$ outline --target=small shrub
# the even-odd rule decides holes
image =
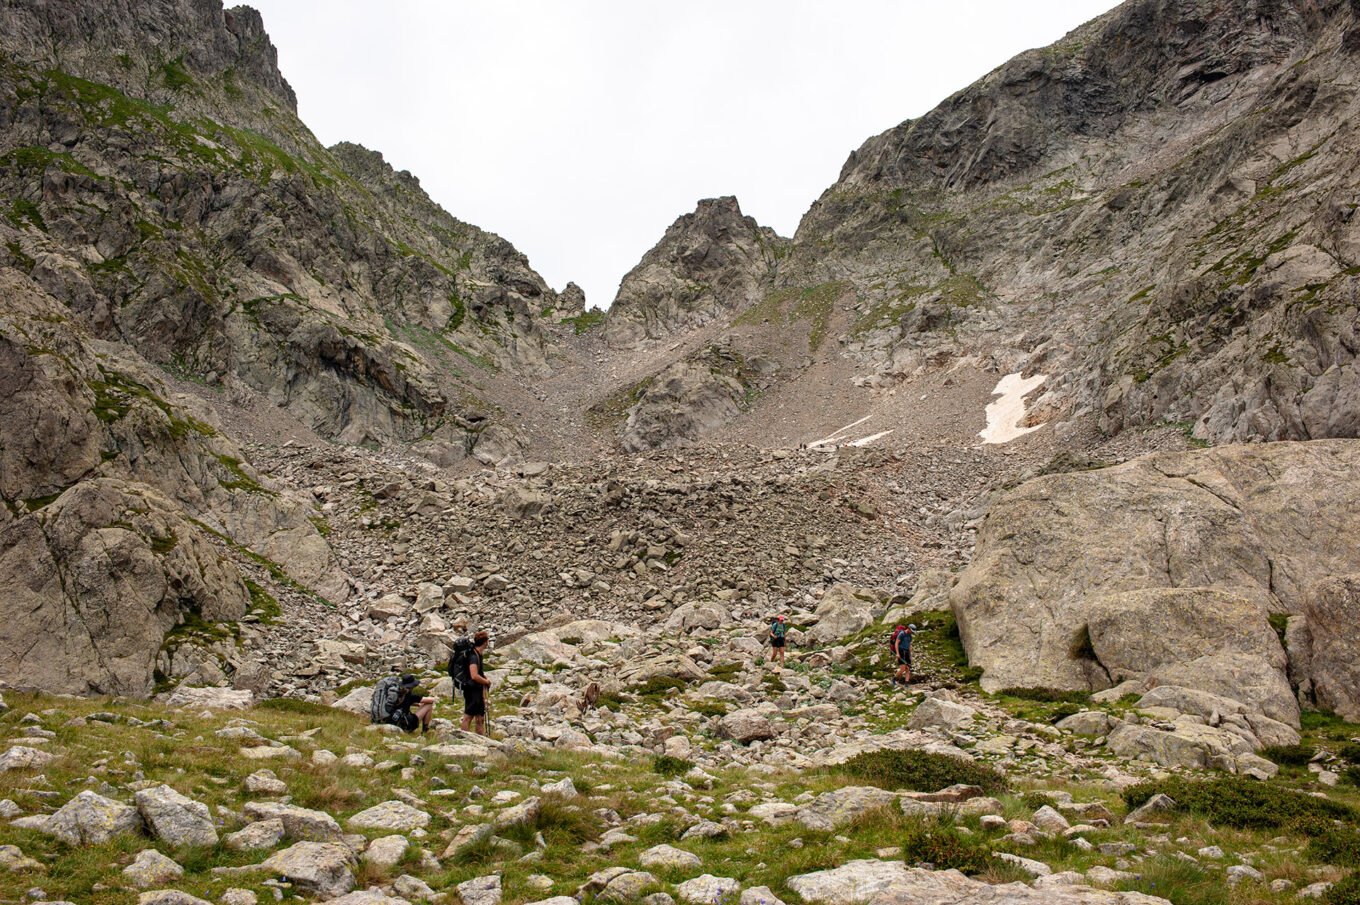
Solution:
[[[1352,764],[1360,765],[1360,743],[1349,741],[1341,744],[1336,748],[1336,755]]]
[[[1033,811],[1047,805],[1051,805],[1052,801],[1048,796],[1041,793],[1032,791],[1024,793],[1022,800],[1026,807]]]
[[[990,792],[1004,789],[1006,784],[1004,776],[990,767],[951,756],[910,749],[906,750],[886,750],[859,754],[833,770],[885,789],[934,792],[954,784],[965,784],[978,786]]]
[[[1355,787],[1360,787],[1360,765],[1353,764],[1344,768],[1340,773],[1342,782]]]
[[[988,846],[978,838],[961,833],[948,816],[932,821],[922,821],[908,828],[902,840],[903,858],[907,864],[929,863],[936,870],[955,869],[969,875],[980,874],[992,868],[997,860]]]
[[[652,760],[652,771],[662,776],[671,777],[683,775],[694,767],[694,763],[686,759],[667,755],[659,755]]]
[[[1291,745],[1274,745],[1265,747],[1258,753],[1263,757],[1282,766],[1305,766],[1317,752],[1314,748],[1305,744],[1293,744]]]
[[[1125,790],[1123,797],[1130,808],[1136,808],[1158,793],[1167,794],[1184,810],[1203,816],[1213,824],[1248,829],[1272,829],[1297,824],[1303,819],[1316,817],[1354,822],[1360,819],[1360,812],[1342,803],[1239,777],[1223,777],[1207,780],[1173,777],[1165,780],[1140,783]]]
[[[1315,862],[1345,867],[1360,868],[1360,831],[1352,827],[1340,827],[1331,824],[1321,832],[1312,834],[1304,854]]]
[[[744,667],[741,663],[732,662],[716,665],[709,670],[709,674],[712,679],[723,681],[727,680],[741,673]]]
[[[728,711],[727,706],[717,701],[707,700],[702,700],[690,704],[689,709],[693,712],[706,716],[724,716]]]
[[[1072,716],[1084,710],[1081,705],[1073,703],[1062,703],[1053,709],[1047,720],[1051,723],[1056,723],[1067,717]]]
[[[664,696],[674,689],[683,689],[687,686],[684,681],[677,678],[666,676],[654,676],[638,686],[631,689],[631,693],[637,696],[659,698]]]
[[[1360,905],[1360,873],[1353,873],[1334,884],[1324,895],[1321,901],[1325,905]]]

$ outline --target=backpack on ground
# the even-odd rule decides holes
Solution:
[[[448,672],[456,688],[463,689],[471,682],[470,667],[474,650],[474,644],[470,638],[460,638],[454,642],[448,663]]]
[[[389,676],[380,680],[374,688],[370,706],[371,723],[385,723],[389,721],[395,708],[400,692],[400,678],[396,676]]]

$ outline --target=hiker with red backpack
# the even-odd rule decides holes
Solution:
[[[899,684],[906,685],[910,683],[912,663],[911,654],[911,644],[917,627],[913,624],[904,626],[900,625],[896,626],[892,633],[890,640],[890,649],[895,657],[898,667],[892,681],[894,685]]]

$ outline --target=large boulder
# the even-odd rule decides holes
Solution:
[[[819,617],[817,623],[805,633],[807,643],[811,645],[831,644],[856,633],[875,623],[886,607],[877,594],[870,590],[839,583],[830,587],[816,608],[815,614]]]
[[[303,841],[274,854],[260,864],[259,868],[277,875],[286,876],[295,887],[304,893],[329,899],[341,896],[353,889],[356,884],[352,869],[357,860],[350,848],[344,844]]]
[[[1290,630],[1291,673],[1299,683],[1301,691],[1318,706],[1331,710],[1350,721],[1360,721],[1360,573],[1325,578],[1318,583],[1304,601],[1297,630],[1291,619]]]
[[[723,605],[715,602],[696,602],[685,603],[672,611],[663,627],[663,633],[670,636],[688,633],[700,629],[718,629],[731,622],[731,615]]]
[[[1341,440],[1237,446],[1147,456],[1109,469],[1042,476],[996,498],[979,532],[974,560],[949,596],[971,664],[984,668],[983,687],[991,691],[1022,685],[1089,690],[1108,687],[1111,676],[1092,645],[1088,627],[1097,611],[1114,606],[1130,616],[1132,602],[1154,605],[1160,618],[1175,619],[1171,599],[1152,595],[1111,603],[1114,595],[1157,589],[1218,589],[1257,607],[1247,623],[1230,628],[1231,639],[1215,639],[1214,649],[1230,660],[1234,651],[1251,652],[1256,661],[1248,677],[1259,699],[1284,717],[1278,682],[1270,673],[1280,661],[1262,624],[1265,612],[1302,612],[1316,585],[1331,575],[1360,573],[1360,547],[1350,539],[1360,535],[1360,442]],[[1219,691],[1232,675],[1220,665],[1178,677],[1177,684],[1206,681]],[[1163,647],[1160,670],[1176,674],[1181,652]],[[1241,605],[1223,605],[1219,614],[1248,611]],[[1198,649],[1186,649],[1184,663],[1198,659]],[[1181,603],[1210,599],[1196,592]],[[1133,662],[1120,662],[1121,668],[1146,669]],[[1108,630],[1107,643],[1119,637]]]
[[[54,813],[44,824],[43,831],[73,846],[100,845],[121,834],[140,832],[144,824],[136,808],[87,790],[79,793]]]
[[[1031,887],[1019,882],[994,885],[968,877],[956,870],[936,871],[912,868],[906,870],[903,879],[892,883],[866,901],[872,905],[973,905],[1172,905],[1165,899],[1140,893],[1099,890],[1080,884],[1047,884]]]
[[[1088,602],[1087,620],[1091,652],[1113,685],[1132,678],[1193,688],[1234,698],[1275,720],[1298,726],[1299,708],[1286,676],[1286,654],[1262,606],[1230,593],[1209,588],[1145,589],[1098,596]]]
[[[718,733],[721,737],[731,739],[744,745],[754,741],[774,738],[778,733],[777,728],[765,715],[755,709],[743,709],[724,715],[719,722]]]
[[[166,785],[160,785],[138,791],[135,795],[137,809],[154,836],[171,846],[210,846],[217,844],[218,838],[208,806],[189,798]]]

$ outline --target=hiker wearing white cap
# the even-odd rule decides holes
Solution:
[[[890,646],[898,664],[898,668],[893,678],[893,684],[899,684],[908,685],[911,679],[911,646],[916,627],[913,623],[906,626],[898,625],[891,636]]]

